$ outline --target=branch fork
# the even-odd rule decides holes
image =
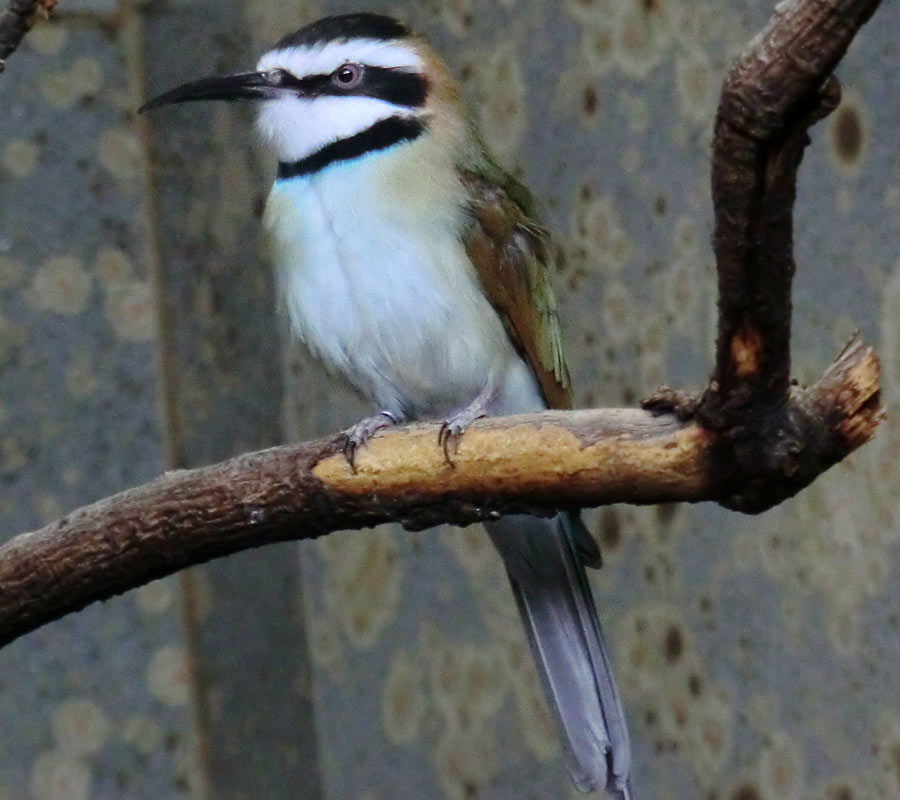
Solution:
[[[337,530],[397,521],[413,529],[444,522],[467,524],[509,513],[547,513],[552,509],[608,504],[712,501],[743,512],[758,513],[797,493],[828,468],[869,440],[884,417],[879,388],[880,365],[872,349],[854,338],[815,384],[804,390],[790,382],[791,281],[794,273],[792,216],[798,170],[811,126],[836,108],[841,90],[832,73],[855,35],[879,5],[878,0],[785,0],[733,67],[724,84],[715,125],[712,190],[716,219],[714,239],[719,289],[719,324],[714,372],[704,393],[690,393],[662,387],[638,409],[597,409],[480,420],[463,436],[449,466],[437,444],[439,425],[409,425],[377,435],[358,453],[354,472],[342,456],[340,436],[245,455],[202,469],[167,473],[155,481],[78,510],[40,530],[18,536],[0,548],[0,646],[56,618],[192,564],[275,541],[316,537]],[[5,57],[3,32],[6,17],[0,18],[0,58]]]

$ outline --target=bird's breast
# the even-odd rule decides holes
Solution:
[[[399,182],[387,153],[357,163],[337,164],[316,175],[277,182],[269,199],[266,217],[281,294],[293,331],[331,368],[343,374],[382,408],[415,417],[442,415],[468,403],[494,372],[516,357],[498,316],[484,296],[461,239],[462,214],[455,187],[422,171]]]

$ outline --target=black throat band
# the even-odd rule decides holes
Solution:
[[[336,162],[353,160],[369,153],[386,149],[402,142],[413,141],[425,131],[425,124],[422,120],[408,117],[393,116],[376,123],[370,127],[354,135],[334,142],[325,146],[303,159],[293,162],[279,162],[277,177],[283,179],[314,174]]]

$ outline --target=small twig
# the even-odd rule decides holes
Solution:
[[[692,419],[696,414],[703,399],[703,393],[699,392],[676,389],[664,384],[660,386],[652,393],[640,401],[641,408],[657,414],[674,414],[677,419],[684,421]]]
[[[39,12],[47,16],[53,11],[57,4],[57,0],[11,0],[10,4],[0,17],[0,73],[4,70],[6,60],[18,47],[25,35],[32,27]]]

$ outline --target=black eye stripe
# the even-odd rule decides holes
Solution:
[[[381,67],[366,67],[362,82],[355,92],[403,106],[418,107],[423,105],[427,96],[428,88],[427,80],[420,74],[404,70]]]
[[[421,107],[426,101],[428,90],[428,83],[425,77],[417,73],[401,69],[372,66],[363,66],[364,71],[361,82],[352,89],[343,89],[332,80],[332,74],[319,74],[298,78],[286,72],[281,73],[280,86],[294,88],[304,95],[313,96],[331,95],[338,96],[364,96],[382,100],[397,105],[409,107]]]
[[[278,87],[292,88],[302,92],[307,92],[307,87],[305,83],[305,79],[299,79],[291,73],[282,69],[274,69],[269,72],[271,82]]]

